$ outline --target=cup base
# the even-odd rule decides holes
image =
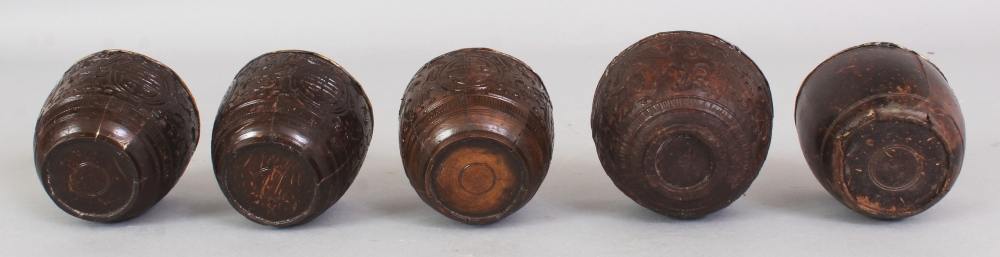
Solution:
[[[222,167],[223,172],[219,175],[220,185],[233,207],[247,218],[261,224],[275,226],[289,226],[301,223],[315,216],[319,187],[319,176],[308,158],[282,144],[274,143],[257,143],[237,148],[230,156]]]
[[[490,138],[471,137],[457,140],[446,145],[430,159],[426,184],[428,196],[436,210],[450,218],[470,224],[485,224],[495,222],[516,211],[527,192],[527,167],[522,159],[509,144]]]
[[[83,219],[100,222],[122,221],[135,215],[132,211],[139,199],[141,190],[139,176],[135,163],[120,146],[95,138],[73,138],[57,144],[44,157],[40,174],[45,188],[54,202],[66,212]]]

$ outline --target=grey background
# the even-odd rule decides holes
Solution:
[[[168,1],[138,4],[132,1],[3,1],[0,5],[0,143],[0,255],[282,255],[444,255],[448,256],[577,255],[848,255],[998,255],[1000,235],[1000,177],[994,169],[1000,149],[997,109],[1000,31],[998,1],[764,1],[758,2],[674,1],[526,1],[493,3],[457,1],[255,2]],[[757,63],[769,81],[774,99],[774,137],[766,164],[746,195],[727,208],[701,219],[680,221],[641,208],[616,189],[599,164],[588,124],[594,88],[608,63],[626,47],[651,34],[674,30],[690,30],[714,34],[738,46]],[[835,201],[814,178],[801,155],[793,122],[794,97],[802,80],[820,61],[845,48],[869,41],[891,41],[925,54],[946,74],[959,100],[967,122],[967,150],[964,168],[952,192],[928,212],[900,221],[877,221],[855,213]],[[255,56],[281,48],[315,51],[338,62],[363,84],[375,110],[375,136],[359,176],[345,196],[323,215],[305,225],[278,230],[249,222],[230,207],[216,184],[209,156],[210,132],[221,97],[240,68]],[[122,223],[102,224],[79,220],[58,209],[45,194],[36,175],[31,154],[34,125],[42,103],[66,69],[86,55],[108,48],[121,48],[145,54],[173,68],[187,82],[200,108],[203,136],[191,163],[173,191],[144,215]],[[482,227],[461,224],[439,215],[417,197],[402,171],[397,142],[399,100],[409,79],[424,63],[441,54],[464,47],[489,47],[522,59],[542,77],[552,97],[556,127],[555,150],[549,174],[536,196],[526,207],[501,222]]]

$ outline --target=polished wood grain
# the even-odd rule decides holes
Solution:
[[[766,157],[770,143],[773,114],[770,91],[767,81],[754,62],[736,47],[715,36],[695,32],[677,31],[656,34],[643,39],[626,49],[611,62],[601,78],[594,97],[591,125],[598,156],[607,174],[621,191],[640,205],[662,214],[682,218],[700,217],[724,208],[740,197],[756,178]]]
[[[188,89],[174,71],[153,59],[137,53],[121,50],[107,50],[82,58],[67,71],[47,99],[38,118],[34,138],[34,155],[37,172],[44,188],[56,205],[71,215],[88,220],[102,222],[120,221],[134,217],[149,209],[169,192],[183,173],[191,158],[199,139],[199,117],[196,105]]]
[[[455,220],[471,224],[484,224],[496,222],[523,207],[537,191],[547,172],[552,156],[553,133],[551,104],[546,90],[539,77],[526,65],[513,57],[490,49],[475,48],[457,50],[440,56],[425,64],[412,79],[403,96],[400,111],[400,150],[407,176],[421,199],[440,213]]]
[[[275,226],[289,226],[304,223],[320,215],[342,197],[359,172],[372,137],[373,121],[371,104],[359,83],[338,64],[318,54],[306,51],[288,50],[264,54],[252,60],[237,74],[223,100],[215,122],[212,141],[212,155],[217,181],[232,206],[247,218],[261,224]]]
[[[956,98],[943,74],[932,62],[915,52],[891,43],[868,43],[844,50],[820,64],[804,81],[798,94],[795,112],[796,124],[803,153],[817,179],[838,200],[851,209],[868,216],[881,219],[896,219],[911,216],[927,210],[942,198],[953,186],[961,168],[965,145],[964,120]]]

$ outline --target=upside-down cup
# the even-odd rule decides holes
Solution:
[[[797,98],[795,116],[800,143],[804,156],[817,179],[836,199],[854,211],[879,219],[896,219],[915,215],[928,209],[942,198],[952,187],[960,171],[964,154],[965,138],[964,120],[956,98],[943,74],[932,62],[915,52],[891,43],[867,43],[844,50],[820,64],[803,82]]]
[[[412,79],[403,96],[400,111],[400,149],[404,167],[411,184],[423,201],[445,216],[469,224],[485,224],[495,222],[515,212],[527,203],[538,189],[547,172],[552,156],[553,138],[551,104],[546,90],[539,77],[526,65],[513,57],[490,49],[477,48],[457,50],[440,56],[425,64]]]
[[[313,52],[289,50],[267,53],[252,60],[238,73],[220,105],[214,128],[212,142],[212,156],[216,177],[220,187],[232,206],[245,217],[260,224],[283,227],[304,223],[320,215],[342,197],[357,175],[365,157],[372,136],[373,120],[370,102],[359,83],[336,63]]]
[[[132,218],[149,209],[169,192],[183,173],[191,158],[199,139],[199,116],[194,100],[184,83],[170,68],[144,55],[122,50],[106,50],[83,58],[70,68],[50,94],[37,121],[34,139],[34,153],[36,168],[44,188],[56,205],[71,215],[90,221],[109,222]]]
[[[594,97],[591,124],[593,136],[600,160],[607,174],[622,192],[639,204],[658,213],[680,218],[697,218],[727,207],[745,192],[757,176],[765,160],[770,144],[773,113],[769,86],[764,76],[752,60],[736,47],[715,36],[695,32],[679,31],[655,34],[639,41],[625,50],[610,63],[600,81]]]

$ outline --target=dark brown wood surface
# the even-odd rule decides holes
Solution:
[[[839,201],[853,210],[871,217],[883,219],[895,219],[915,215],[931,207],[949,191],[960,171],[964,154],[964,120],[957,101],[945,77],[935,65],[919,54],[891,43],[869,43],[847,49],[823,62],[805,79],[799,92],[796,105],[796,124],[803,153],[814,174],[823,186]]]
[[[600,81],[594,98],[591,123],[594,141],[603,167],[616,186],[629,197],[644,207],[665,215],[682,218],[694,218],[703,216],[728,206],[745,192],[758,174],[767,154],[770,143],[773,113],[769,86],[764,76],[753,62],[736,47],[714,36],[695,32],[678,31],[656,34],[639,41],[625,50],[610,63]]]
[[[46,191],[52,200],[67,213],[87,220],[103,222],[118,221],[131,218],[150,208],[169,192],[183,173],[191,158],[199,139],[199,115],[191,94],[179,77],[168,67],[146,56],[123,50],[106,50],[83,58],[68,70],[46,100],[37,122],[34,140],[34,155],[37,172]]]
[[[485,224],[495,222],[515,212],[527,203],[538,189],[547,172],[551,160],[553,143],[552,107],[546,90],[539,77],[526,65],[513,57],[490,49],[476,48],[457,50],[440,56],[425,64],[412,79],[403,96],[400,111],[400,149],[404,167],[412,186],[426,203],[449,218],[471,224]]]
[[[373,123],[372,110],[369,100],[358,82],[340,66],[319,54],[303,51],[279,51],[262,55],[249,62],[236,76],[222,102],[215,122],[212,141],[212,157],[218,183],[233,207],[250,220],[262,224],[276,226],[289,226],[304,223],[323,213],[339,199],[353,182],[364,160],[372,137]]]

